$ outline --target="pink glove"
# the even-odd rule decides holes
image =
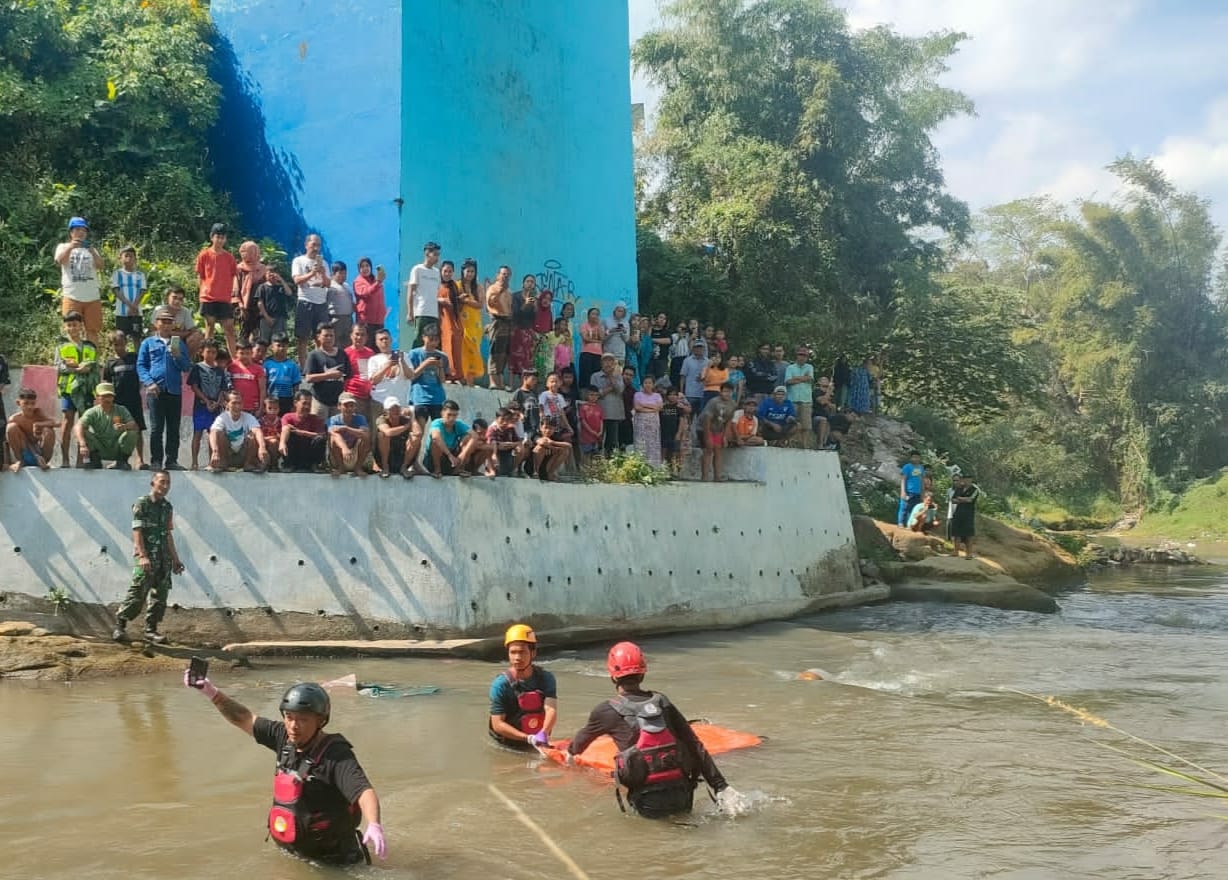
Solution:
[[[529,737],[527,741],[531,745],[538,747],[545,747],[549,746],[549,738],[547,733],[543,730],[541,730]]]
[[[381,859],[384,859],[386,855],[386,844],[381,824],[374,822],[369,822],[365,831],[362,837],[362,844],[369,844],[375,855]]]
[[[185,687],[199,690],[211,701],[215,698],[219,691],[207,678],[201,679],[194,684],[190,683],[188,670],[184,670],[183,682]]]

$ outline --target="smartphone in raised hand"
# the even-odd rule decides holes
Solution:
[[[188,671],[188,682],[189,686],[199,688],[202,682],[207,678],[208,668],[208,661],[204,658],[193,656],[190,660]]]

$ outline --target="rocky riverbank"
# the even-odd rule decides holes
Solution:
[[[969,559],[952,556],[949,545],[940,538],[923,535],[863,516],[855,516],[854,526],[863,567],[863,579],[887,583],[893,600],[926,601],[981,605],[1000,609],[1052,613],[1059,609],[1053,594],[1084,582],[1084,573],[1074,558],[1059,546],[1038,535],[981,515],[977,517],[976,558]]]
[[[1170,542],[1157,546],[1139,547],[1119,546],[1107,547],[1094,543],[1089,543],[1085,551],[1090,560],[1090,564],[1104,566],[1145,564],[1160,565],[1205,565],[1210,563]]]
[[[71,622],[62,617],[34,612],[5,613],[9,618],[0,622],[0,680],[49,681],[56,682],[179,671],[185,668],[189,657],[201,650],[182,646],[151,646],[138,643],[123,645],[104,638],[76,635]],[[229,660],[232,667],[248,666],[246,659],[211,650],[208,656]]]

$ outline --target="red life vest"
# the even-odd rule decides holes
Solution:
[[[516,694],[519,710],[514,725],[521,731],[527,734],[532,734],[541,730],[543,726],[545,717],[545,696],[542,690],[529,687],[517,678],[512,670],[507,670],[504,674]]]
[[[279,758],[273,781],[273,802],[268,815],[269,834],[277,842],[308,856],[328,856],[352,847],[356,844],[355,831],[359,825],[360,813],[356,804],[348,804],[335,788],[315,775],[315,769],[330,746],[343,739],[336,734],[323,736],[312,753],[300,756],[291,743],[287,743]]]
[[[654,694],[648,700],[636,701],[621,697],[610,700],[610,704],[638,733],[636,744],[616,754],[614,777],[618,783],[635,792],[651,787],[669,787],[684,784],[686,780],[679,743],[666,722],[665,710],[669,703],[662,694]]]

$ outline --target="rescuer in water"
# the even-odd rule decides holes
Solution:
[[[278,755],[273,784],[273,801],[268,818],[269,836],[280,846],[306,858],[333,865],[348,865],[370,860],[368,845],[380,859],[385,857],[386,845],[380,821],[380,801],[346,739],[340,735],[323,733],[330,716],[330,699],[322,687],[314,683],[299,683],[287,689],[280,703],[281,721],[255,716],[250,710],[218,690],[207,678],[194,679],[185,671],[184,685],[202,691],[226,720]],[[366,822],[366,831],[359,837],[360,819]]]
[[[567,760],[582,753],[598,737],[607,733],[617,746],[614,777],[617,785],[627,788],[627,799],[637,812],[648,818],[658,818],[692,810],[694,790],[701,775],[713,792],[721,812],[736,813],[739,795],[727,782],[681,712],[662,694],[642,689],[641,685],[648,665],[640,648],[632,642],[620,642],[610,649],[607,659],[607,669],[617,691],[617,697],[601,703],[593,709],[586,724],[573,738],[567,748]]]
[[[529,749],[548,745],[557,718],[557,689],[555,675],[533,664],[537,651],[537,639],[533,630],[525,624],[515,624],[507,629],[504,640],[510,667],[499,674],[491,684],[489,730],[492,737],[502,745],[520,749]]]

